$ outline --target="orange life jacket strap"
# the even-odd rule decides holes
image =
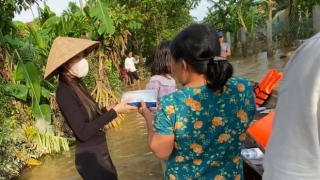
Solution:
[[[259,97],[261,96],[256,95],[256,98],[263,100],[266,100],[271,94],[270,93],[266,93],[266,92],[261,90],[260,93],[265,94],[263,95],[267,95],[267,97],[265,98]]]

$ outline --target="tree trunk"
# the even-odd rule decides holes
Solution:
[[[291,34],[290,31],[291,17],[291,13],[293,6],[293,0],[289,0],[285,11],[286,11],[285,14],[285,21],[283,33],[283,36],[281,44],[282,47],[286,47],[290,45],[289,44],[291,37],[290,39]]]
[[[273,4],[272,0],[270,0],[268,1],[269,7],[269,15],[268,20],[272,21],[272,16],[273,8]]]

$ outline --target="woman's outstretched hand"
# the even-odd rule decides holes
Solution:
[[[137,108],[137,107],[126,104],[130,101],[130,99],[126,99],[128,100],[125,100],[115,105],[116,106],[112,108],[117,112],[117,114],[127,113],[131,111],[130,110],[138,109]]]
[[[148,116],[154,116],[154,113],[148,109],[145,102],[143,101],[141,101],[141,106],[138,110],[138,111],[142,116],[146,118]]]
[[[107,111],[108,111],[115,107],[119,102],[120,101],[115,101],[111,103],[110,104],[110,105],[106,107]]]

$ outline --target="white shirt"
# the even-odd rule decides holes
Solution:
[[[135,64],[139,63],[139,59],[137,60],[133,57],[129,58],[128,56],[125,60],[125,69],[129,70],[131,72],[135,72],[136,70]]]
[[[264,169],[263,180],[316,180],[320,179],[320,92],[320,32],[300,46],[296,51],[286,66],[284,72],[284,77],[280,91],[275,113],[275,118],[273,124],[273,131],[267,147],[263,162]]]

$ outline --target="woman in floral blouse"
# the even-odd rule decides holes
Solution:
[[[168,180],[189,180],[193,179],[206,180],[244,180],[243,176],[242,161],[240,155],[243,143],[246,136],[246,129],[252,120],[256,110],[253,91],[250,81],[244,78],[238,78],[232,77],[233,73],[233,69],[230,63],[224,59],[220,57],[220,47],[219,38],[215,30],[208,26],[204,25],[191,25],[178,34],[173,41],[170,48],[172,56],[172,70],[174,74],[183,87],[179,90],[162,98],[156,114],[154,114],[146,108],[143,101],[142,106],[138,111],[145,117],[148,128],[148,142],[151,149],[156,156],[161,159],[168,158],[168,167],[165,178]]]

